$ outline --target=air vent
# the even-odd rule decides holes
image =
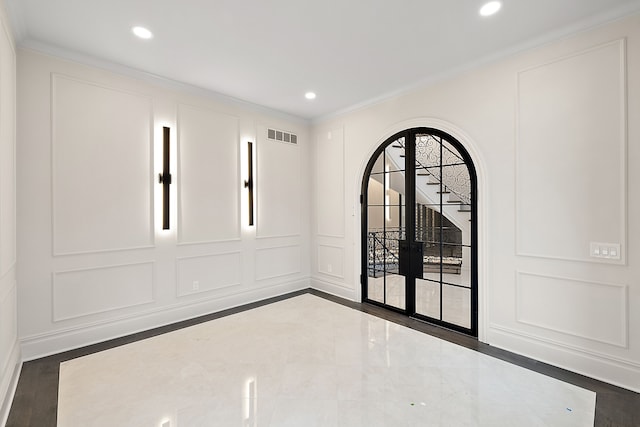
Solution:
[[[297,135],[284,131],[272,129],[268,129],[268,139],[294,144],[297,144]]]

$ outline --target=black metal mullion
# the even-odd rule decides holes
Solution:
[[[478,248],[477,235],[478,237],[477,224],[477,177],[473,163],[469,158],[467,168],[471,183],[471,249],[470,254],[471,260],[471,274],[470,278],[471,292],[471,332],[473,336],[478,336],[478,257],[477,252]]]
[[[443,164],[442,166],[443,146],[442,139],[440,136],[440,156],[439,160],[440,166],[440,178],[439,207],[440,214],[439,225],[439,247],[440,261],[439,265],[440,273],[440,306],[439,304],[440,312],[440,320],[443,320],[443,251],[443,233],[444,235],[443,226],[444,221],[442,220],[443,214],[443,193],[444,189],[443,180]]]
[[[386,146],[382,154],[383,154],[383,166],[382,164],[383,178],[382,196],[383,206],[382,218],[383,228],[383,244],[382,248],[383,258],[383,302],[386,306],[387,271],[387,245],[386,222],[386,218],[387,200],[385,192],[386,192],[386,182],[387,178],[386,167],[387,162],[386,155]]]
[[[416,243],[416,184],[415,180],[416,166],[416,135],[415,131],[408,131],[405,136],[405,190],[406,198],[405,221],[406,225],[405,232],[406,239],[412,252]],[[415,302],[416,279],[414,274],[410,274],[406,277],[405,284],[405,307],[408,314],[415,315],[416,300]]]
[[[399,223],[399,233],[401,232],[402,226],[403,225],[402,218],[402,193],[399,192],[398,200],[399,214],[398,225]],[[399,236],[400,238],[400,233]]]

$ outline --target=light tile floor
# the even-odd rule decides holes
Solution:
[[[58,426],[141,426],[164,427],[208,426],[518,426],[592,426],[594,421],[595,393],[577,387],[309,294],[297,297],[62,363],[60,367]]]

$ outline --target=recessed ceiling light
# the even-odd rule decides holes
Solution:
[[[492,15],[496,13],[500,10],[501,6],[501,2],[497,1],[490,1],[482,6],[479,11],[480,15],[483,16],[488,16]]]
[[[144,39],[150,39],[154,36],[153,35],[151,31],[144,27],[138,26],[132,28],[132,32],[138,37]]]
[[[305,98],[309,100],[312,100],[316,98],[316,93],[312,92],[309,92],[305,93]]]

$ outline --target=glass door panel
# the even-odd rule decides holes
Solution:
[[[399,272],[399,251],[400,241],[404,239],[406,234],[405,205],[406,201],[405,188],[405,163],[406,153],[404,147],[404,139],[400,139],[386,148],[384,153],[385,157],[385,187],[384,191],[385,199],[385,232],[387,265],[385,277],[385,304],[400,309],[406,309],[406,277]]]
[[[449,323],[469,329],[471,326],[470,315],[471,317],[471,289],[469,288],[442,284],[442,320]]]
[[[443,257],[443,268],[442,281],[444,283],[471,288],[470,252],[470,248],[461,246],[457,246],[451,246],[446,249],[454,251],[453,252],[452,256]],[[468,258],[465,254],[469,254]]]
[[[366,258],[367,274],[364,291],[366,299],[466,333],[477,334],[475,313],[477,302],[473,265],[475,232],[473,218],[475,176],[468,155],[456,140],[435,129],[420,128],[408,130],[398,134],[403,136],[388,140],[369,164],[370,171],[366,181]]]
[[[416,313],[425,316],[436,319],[440,319],[441,286],[439,281],[435,281],[420,279],[416,279],[416,302],[415,300]]]
[[[371,175],[376,174],[383,173],[385,168],[384,167],[385,165],[384,156],[380,155],[376,160],[371,171]]]
[[[383,304],[402,309],[406,308],[406,278],[399,273],[399,241],[405,238],[406,221],[405,216],[406,211],[405,178],[404,172],[405,160],[404,139],[402,137],[386,147],[376,160],[369,178],[367,191],[368,211],[367,238],[368,267],[367,294],[369,299]]]
[[[384,243],[384,225],[383,221],[384,215],[384,205],[369,205],[368,210],[367,254],[368,296],[373,301],[384,302],[384,274],[385,270]]]
[[[422,277],[415,280],[415,313],[435,320],[467,329],[471,328],[470,246],[471,232],[470,213],[465,213],[466,207],[470,206],[469,173],[462,156],[454,146],[439,136],[423,134],[415,137],[415,240],[423,244]]]
[[[371,177],[369,178],[368,191],[368,206],[384,206],[383,184],[383,174],[371,174]]]

